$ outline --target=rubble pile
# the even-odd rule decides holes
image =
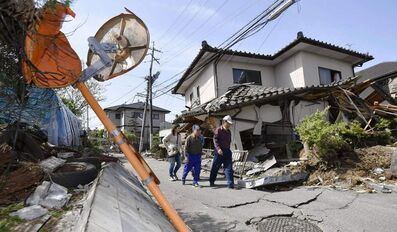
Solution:
[[[88,155],[72,148],[66,147],[55,146],[48,143],[46,135],[37,128],[21,123],[14,123],[16,124],[1,125],[0,138],[0,206],[3,206],[24,201],[36,190],[43,188],[48,191],[54,191],[55,186],[59,186],[58,190],[63,187],[43,180],[53,181],[61,177],[70,178],[75,178],[78,180],[73,180],[73,184],[84,181],[93,181],[85,178],[89,172],[91,179],[96,177],[102,162],[118,161],[117,158],[99,154],[92,154]],[[47,195],[47,203],[54,199]],[[33,204],[26,202],[28,206],[40,204]],[[48,208],[48,204],[40,205]],[[78,171],[84,177],[79,177]],[[62,168],[68,164],[68,168]],[[82,168],[90,170],[78,170]],[[56,174],[60,171],[63,171],[58,175]],[[63,198],[64,203],[68,202]],[[49,186],[43,187],[44,184]],[[59,198],[55,197],[56,201]],[[69,168],[74,167],[74,169]]]
[[[259,162],[246,161],[243,172],[242,178],[238,181],[239,187],[250,188],[254,188],[273,187],[281,185],[294,186],[296,183],[311,186],[326,186],[337,189],[346,190],[352,190],[360,192],[388,192],[397,191],[397,148],[377,145],[372,147],[360,148],[344,154],[335,159],[332,165],[324,166],[316,156],[312,154],[307,154],[302,150],[300,160],[288,162],[282,161],[278,162],[273,155],[267,155],[267,160]],[[204,162],[204,165],[210,167],[211,162]]]
[[[338,165],[331,168],[322,168],[317,166],[312,163],[305,163],[302,169],[311,170],[310,175],[306,183],[308,185],[320,185],[331,186],[340,189],[351,189],[351,190],[372,192],[377,191],[385,186],[393,191],[397,191],[396,178],[392,171],[392,155],[396,152],[396,148],[384,146],[375,146],[371,147],[355,149],[354,152],[349,155],[344,156],[344,158],[338,160]]]

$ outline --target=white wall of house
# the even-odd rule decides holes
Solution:
[[[319,85],[320,83],[318,68],[321,67],[338,71],[340,71],[342,79],[348,78],[353,76],[353,71],[352,66],[350,63],[324,56],[307,52],[301,52],[302,62],[304,74],[305,84],[307,86],[315,85]]]
[[[299,52],[295,54],[277,64],[274,69],[275,74],[276,78],[275,79],[276,81],[275,86],[280,87],[287,88],[291,88],[304,87],[305,85],[305,79],[303,67],[303,63],[302,58],[303,60],[302,52]]]
[[[224,60],[219,62],[217,67],[218,81],[218,96],[220,96],[226,92],[230,86],[238,85],[233,83],[233,69],[245,69],[259,71],[261,72],[261,77],[262,85],[265,86],[274,87],[275,85],[274,71],[272,66],[261,65],[259,64],[246,63],[231,61]]]
[[[206,67],[199,75],[191,85],[190,85],[185,94],[185,105],[191,107],[192,103],[191,101],[190,103],[190,96],[192,92],[193,94],[193,98],[197,98],[198,96],[197,91],[197,87],[199,87],[200,95],[200,102],[201,104],[209,101],[215,98],[215,82],[213,72],[213,65],[211,64]]]

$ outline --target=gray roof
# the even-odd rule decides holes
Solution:
[[[373,56],[366,53],[362,53],[349,49],[322,41],[314,39],[304,36],[302,32],[298,32],[296,39],[274,54],[272,55],[260,54],[247,52],[228,49],[226,50],[219,48],[209,46],[207,42],[205,41],[202,42],[202,47],[197,55],[184,73],[181,78],[173,89],[173,93],[175,94],[184,81],[190,78],[192,72],[194,72],[194,68],[198,65],[200,67],[202,66],[198,64],[199,62],[206,52],[214,53],[221,53],[219,54],[238,56],[250,58],[254,58],[268,60],[273,60],[280,56],[292,48],[301,43],[312,45],[318,47],[327,49],[346,54],[347,55],[354,56],[362,60],[358,63],[353,65],[356,66],[362,64],[365,62],[373,59]]]
[[[129,104],[125,104],[108,107],[103,110],[108,111],[117,111],[120,109],[134,109],[143,110],[144,108],[145,103],[143,102],[137,102],[135,103]],[[170,111],[166,109],[156,106],[152,105],[153,111],[168,113],[170,113]]]
[[[365,81],[363,80],[377,79],[381,77],[387,76],[397,72],[397,61],[392,61],[388,62],[383,62],[370,67],[366,69],[360,71],[355,74],[358,76],[360,76],[360,80]]]
[[[297,88],[279,88],[245,84],[232,87],[223,95],[188,111],[182,113],[181,117],[191,116],[195,116],[210,113],[214,113],[226,110],[242,107],[246,105],[271,103],[272,102],[277,101],[282,98],[284,99],[289,97],[306,99],[311,97],[308,95],[315,93],[317,99],[328,96],[330,91],[334,90],[337,87],[346,87],[351,85],[356,78],[352,77],[326,85],[309,86]]]

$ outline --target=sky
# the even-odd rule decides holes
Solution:
[[[87,38],[94,35],[101,25],[109,19],[124,12],[124,7],[128,8],[144,21],[149,30],[151,42],[155,41],[155,47],[163,52],[156,55],[160,60],[160,65],[155,64],[153,70],[162,72],[155,84],[164,83],[155,87],[154,91],[162,89],[180,77],[179,73],[188,67],[201,48],[201,41],[206,40],[210,46],[217,46],[270,5],[274,0],[123,0],[101,1],[95,0],[74,0],[71,6],[77,16],[64,24],[62,31],[67,35],[71,44],[82,60],[86,60],[88,48]],[[381,62],[397,60],[397,13],[397,0],[300,0],[297,4],[293,5],[278,18],[268,24],[265,28],[255,35],[235,45],[232,49],[265,54],[273,54],[295,39],[298,31],[302,31],[305,36],[373,55],[375,59],[364,64],[362,69]],[[103,107],[145,100],[135,94],[145,92],[144,76],[148,75],[150,62],[148,57],[139,66],[127,73],[104,83],[106,91],[102,94],[107,98],[99,104]],[[153,100],[153,104],[171,111],[166,118],[170,122],[184,109],[184,98],[179,95],[166,94]],[[101,123],[90,110],[90,128],[102,128]]]

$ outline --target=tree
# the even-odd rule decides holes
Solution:
[[[68,87],[61,89],[57,90],[58,95],[60,96],[64,104],[77,116],[81,118],[85,115],[87,106],[88,105],[84,98],[78,89],[71,87],[73,86],[68,86]],[[87,80],[86,84],[90,91],[93,95],[98,101],[102,101],[105,100],[105,96],[103,94],[105,91],[105,86],[102,84],[92,79],[88,81]]]

